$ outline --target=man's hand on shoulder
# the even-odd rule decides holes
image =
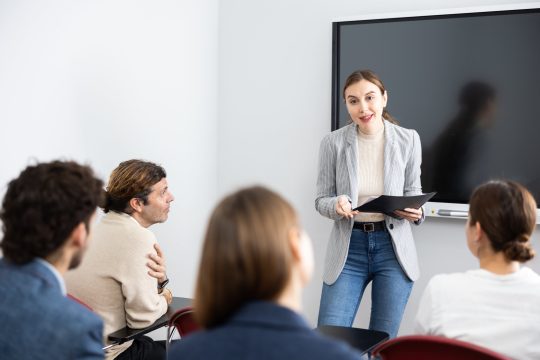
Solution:
[[[157,254],[148,254],[149,261],[147,262],[147,266],[149,269],[148,274],[158,280],[158,284],[161,284],[167,281],[166,269],[166,265],[164,256],[161,248],[157,243],[153,245]]]

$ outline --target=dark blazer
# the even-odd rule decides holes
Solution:
[[[360,359],[361,355],[345,344],[325,337],[310,328],[301,316],[290,310],[270,302],[261,302],[249,303],[239,310],[226,324],[210,330],[198,332],[176,342],[169,355],[169,359],[187,360],[200,359],[232,359],[236,360],[249,359],[261,360],[304,359],[338,359],[343,360]]]
[[[103,359],[102,340],[103,323],[99,317],[81,305],[63,295],[58,280],[48,267],[36,260],[21,266],[11,265],[4,259],[0,259],[0,358],[5,359],[29,360],[50,359]]]

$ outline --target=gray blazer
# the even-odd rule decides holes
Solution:
[[[321,142],[319,157],[319,170],[317,182],[317,196],[315,202],[315,207],[320,214],[335,221],[327,248],[323,279],[325,283],[332,284],[336,281],[344,266],[348,252],[350,238],[354,220],[341,217],[337,214],[335,209],[338,196],[343,195],[348,196],[353,208],[357,206],[358,197],[357,130],[357,125],[353,123],[326,135]],[[422,192],[420,177],[421,153],[421,145],[419,136],[416,131],[400,127],[384,120],[385,127],[384,134],[385,138],[384,153],[384,195],[416,195]],[[409,221],[405,220],[398,220],[391,217],[385,216],[385,221],[392,240],[397,258],[402,268],[409,278],[414,282],[419,276],[419,271],[416,250]]]

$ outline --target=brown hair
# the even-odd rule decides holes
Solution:
[[[112,172],[107,187],[107,200],[103,209],[106,213],[111,210],[130,214],[134,211],[129,205],[129,201],[134,198],[141,199],[145,205],[147,202],[148,196],[152,190],[151,187],[166,177],[166,172],[162,167],[154,163],[135,159],[121,162]]]
[[[503,180],[495,180],[481,185],[474,190],[470,200],[469,219],[471,226],[479,222],[490,241],[494,252],[503,251],[507,260],[524,262],[533,258],[535,253],[530,244],[530,237],[536,225],[536,202],[528,190],[516,182]]]
[[[380,79],[375,73],[370,70],[357,70],[350,74],[347,78],[345,82],[342,95],[345,100],[345,92],[348,87],[361,81],[361,80],[365,80],[370,82],[376,85],[380,90],[382,95],[384,95],[386,91],[385,87]],[[383,110],[382,117],[390,122],[394,124],[398,124],[397,120],[392,116],[388,112],[385,107]]]
[[[91,168],[72,161],[54,161],[47,163],[41,163],[28,167],[22,171],[18,177],[9,182],[7,190],[3,200],[0,215],[4,235],[0,247],[6,259],[17,264],[25,264],[36,258],[44,258],[53,254],[62,247],[76,226],[82,222],[89,228],[89,222],[97,207],[102,205],[104,192],[103,187],[103,182],[95,176]]]
[[[246,303],[256,300],[275,300],[286,286],[289,280],[293,260],[288,241],[289,230],[297,225],[297,216],[290,204],[279,195],[263,187],[251,187],[236,192],[224,198],[213,211],[207,228],[199,267],[194,304],[197,321],[203,328],[211,328],[221,324]]]

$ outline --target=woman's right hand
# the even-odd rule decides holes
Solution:
[[[336,211],[338,215],[348,218],[352,218],[360,212],[356,211],[353,211],[352,208],[351,204],[346,196],[342,195],[338,197],[338,200],[336,204]]]

